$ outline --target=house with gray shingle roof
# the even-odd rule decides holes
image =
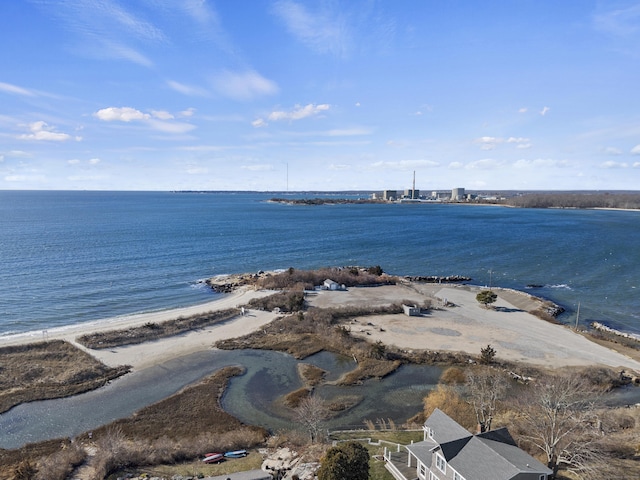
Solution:
[[[474,435],[469,432],[440,410],[436,409],[429,417],[424,425],[424,441],[405,446],[406,452],[385,453],[386,467],[396,480],[546,480],[552,471],[536,459],[517,447],[513,439],[506,428],[499,429]]]

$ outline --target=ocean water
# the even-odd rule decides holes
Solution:
[[[267,202],[275,193],[76,192],[0,191],[0,335],[29,331],[47,330],[77,323],[207,302],[217,296],[198,280],[221,274],[277,269],[353,265],[380,265],[388,273],[414,275],[465,275],[473,278],[473,283],[527,290],[528,285],[542,285],[529,292],[556,301],[568,310],[560,319],[572,324],[580,303],[580,324],[596,320],[625,331],[640,333],[640,212],[619,211],[514,209],[490,206],[419,204],[294,206]]]

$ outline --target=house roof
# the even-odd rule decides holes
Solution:
[[[437,407],[424,423],[429,428],[432,433],[432,438],[439,444],[441,444],[468,437],[472,434],[439,409]]]
[[[477,435],[472,435],[440,410],[436,409],[424,424],[434,431],[433,440],[412,445],[409,451],[427,465],[431,465],[432,450],[438,449],[450,466],[467,479],[480,478],[488,478],[509,480],[521,473],[530,473],[551,474],[551,470],[522,450],[517,447],[513,439],[506,428],[496,430]],[[423,443],[428,443],[424,449],[419,446]]]

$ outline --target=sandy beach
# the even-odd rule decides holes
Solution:
[[[172,359],[211,348],[216,341],[241,336],[252,332],[271,322],[276,317],[275,313],[247,309],[244,316],[239,316],[227,322],[184,334],[136,345],[132,345],[102,350],[89,350],[75,341],[77,337],[89,333],[133,327],[150,322],[158,323],[183,317],[236,307],[246,304],[252,299],[270,295],[273,291],[258,291],[248,288],[241,288],[221,299],[202,304],[181,308],[94,321],[46,331],[32,332],[4,337],[0,337],[0,347],[5,346],[31,343],[46,340],[63,339],[88,352],[108,366],[129,365],[135,370],[157,365]]]
[[[351,332],[372,342],[378,341],[404,349],[416,349],[459,351],[478,356],[480,349],[490,344],[496,349],[498,358],[553,368],[594,365],[631,369],[640,372],[640,362],[610,349],[594,343],[565,326],[546,322],[527,312],[538,306],[537,299],[524,293],[511,290],[493,289],[498,295],[498,301],[489,309],[482,307],[474,297],[481,287],[411,283],[402,285],[361,288],[351,288],[346,291],[322,291],[308,295],[307,301],[311,306],[326,307],[361,304],[380,305],[403,301],[409,301],[421,305],[428,299],[432,299],[434,307],[429,314],[412,317],[403,314],[367,317],[354,320],[351,325]],[[160,364],[168,360],[211,348],[216,341],[240,336],[256,331],[273,320],[278,314],[252,309],[227,322],[177,336],[140,344],[101,350],[87,350],[74,340],[82,334],[113,329],[120,329],[152,322],[160,322],[190,315],[240,306],[254,298],[268,295],[274,292],[242,288],[219,300],[185,308],[121,317],[71,326],[46,332],[34,332],[0,338],[0,346],[30,343],[47,339],[64,339],[83,349],[109,366],[130,365],[136,370]]]

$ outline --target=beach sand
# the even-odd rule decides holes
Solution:
[[[76,338],[89,333],[127,328],[142,325],[149,322],[158,323],[183,317],[236,307],[247,304],[251,299],[272,295],[272,291],[258,291],[248,288],[241,288],[221,299],[198,305],[175,309],[139,314],[89,322],[46,331],[32,332],[4,337],[0,337],[0,347],[12,345],[26,344],[45,340],[62,339],[87,352],[109,366],[130,365],[136,370],[160,364],[172,359],[211,348],[216,341],[237,337],[250,333],[271,322],[277,316],[275,313],[246,309],[244,316],[240,315],[229,321],[183,334],[140,344],[100,350],[88,349],[76,342]]]
[[[570,366],[602,365],[610,367],[631,369],[640,372],[640,362],[615,351],[592,342],[565,326],[553,324],[540,319],[527,312],[539,307],[539,301],[529,295],[511,290],[493,289],[498,295],[498,301],[489,309],[483,307],[474,298],[480,287],[412,283],[403,285],[351,288],[346,291],[321,291],[308,296],[307,301],[311,306],[330,307],[353,305],[383,305],[405,300],[421,306],[425,300],[435,298],[434,307],[429,314],[413,317],[402,314],[363,317],[351,323],[351,333],[373,342],[379,340],[386,344],[409,350],[420,349],[464,352],[473,355],[479,355],[481,349],[491,343],[500,359],[554,368]],[[177,336],[140,344],[101,350],[87,350],[74,340],[82,334],[113,329],[120,329],[152,322],[160,322],[186,316],[239,306],[247,303],[253,298],[269,295],[274,292],[242,288],[219,300],[196,306],[117,318],[71,326],[66,328],[0,338],[0,346],[31,343],[45,339],[64,339],[83,349],[109,366],[130,365],[136,370],[163,363],[168,360],[211,348],[216,341],[245,335],[259,329],[277,317],[276,313],[250,310],[227,322]]]

